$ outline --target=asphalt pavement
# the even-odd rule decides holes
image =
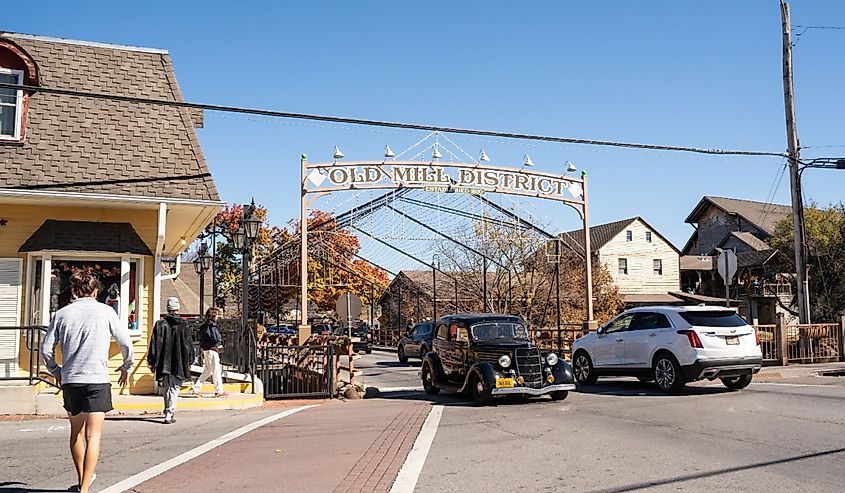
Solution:
[[[718,381],[693,383],[683,396],[665,396],[650,385],[626,378],[608,379],[573,392],[561,403],[545,398],[497,401],[495,406],[477,408],[463,397],[445,394],[430,397],[421,391],[418,360],[400,365],[394,353],[378,352],[355,361],[368,386],[380,388],[380,398],[353,401],[326,401],[243,434],[139,483],[132,491],[227,491],[231,490],[316,492],[329,491],[387,491],[398,474],[416,492],[535,491],[843,491],[845,479],[845,377],[765,378],[740,391],[727,391]],[[256,421],[277,414],[280,408],[248,411],[182,412],[176,425],[159,425],[160,417],[110,418],[107,423],[95,492]],[[67,420],[0,421],[0,491],[63,491],[75,481],[67,451]]]

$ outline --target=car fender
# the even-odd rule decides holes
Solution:
[[[561,359],[552,367],[552,373],[555,379],[554,384],[574,383],[574,375],[572,371],[571,365],[567,362]]]
[[[474,375],[484,383],[485,387],[491,388],[495,388],[496,382],[496,372],[491,362],[483,361],[472,365],[466,375],[464,383],[460,391],[463,392],[469,389],[469,383]]]
[[[443,381],[444,375],[443,368],[439,356],[435,352],[431,351],[425,355],[423,360],[423,364],[429,364],[434,374],[434,378],[435,382]]]

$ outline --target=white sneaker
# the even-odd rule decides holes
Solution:
[[[174,421],[173,415],[170,413],[165,413],[164,418],[164,423],[167,424],[172,424]]]

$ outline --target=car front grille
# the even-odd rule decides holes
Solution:
[[[519,348],[515,350],[516,364],[519,375],[523,377],[525,385],[532,388],[538,388],[542,387],[543,379],[541,359],[539,349],[535,348]]]
[[[505,355],[510,355],[510,351],[506,349],[502,350],[476,350],[476,357],[478,362],[484,362],[497,363],[500,356]]]

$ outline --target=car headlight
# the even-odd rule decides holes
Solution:
[[[554,353],[549,353],[546,357],[546,361],[549,366],[553,366],[557,364],[559,360],[558,356]]]
[[[498,363],[502,368],[506,368],[510,366],[511,362],[511,358],[507,355],[503,355],[498,359]]]

